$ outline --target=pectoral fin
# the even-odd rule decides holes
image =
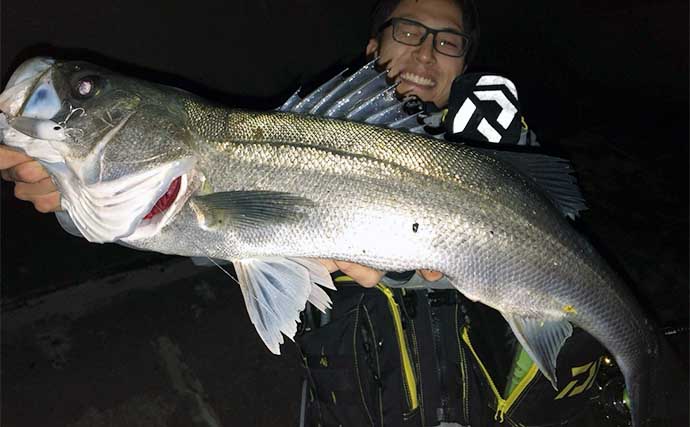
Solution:
[[[275,258],[246,259],[233,262],[249,315],[263,341],[274,354],[280,354],[280,346],[283,342],[282,333],[292,339],[296,333],[299,314],[305,307],[307,300],[323,311],[331,306],[331,300],[319,286],[335,289],[327,269],[319,261],[303,258]]]
[[[561,318],[533,317],[520,316],[512,314],[502,313],[525,350],[530,356],[545,377],[552,383],[553,387],[557,390],[556,371],[556,363],[558,354],[565,341],[572,333],[572,326],[569,321]]]
[[[227,226],[238,226],[253,227],[301,219],[314,204],[311,200],[291,193],[270,191],[234,191],[232,192],[219,192],[193,197],[190,204],[196,213],[200,223],[207,229],[220,228]]]

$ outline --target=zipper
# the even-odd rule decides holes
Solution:
[[[415,410],[419,405],[417,394],[417,389],[416,382],[407,344],[403,330],[399,307],[394,298],[392,291],[383,284],[378,284],[377,288],[387,297],[389,308],[392,314],[401,357],[401,362],[403,373],[403,385],[407,399],[410,411]]]
[[[458,329],[460,326],[458,314],[459,304],[456,304],[455,309],[455,319],[456,335],[458,347],[458,352],[460,360],[461,379],[462,389],[462,396],[463,420],[465,424],[469,424],[469,394],[468,373],[468,369],[465,350],[461,343],[460,332]]]
[[[383,401],[381,381],[381,375],[380,358],[379,358],[377,341],[375,333],[370,317],[367,307],[364,304],[362,307],[366,315],[367,320],[372,336],[373,341],[372,346],[374,350],[374,354],[376,363],[376,378],[375,376],[378,401],[379,415],[379,419],[382,427],[383,427],[384,418],[383,417]]]
[[[437,415],[440,415],[444,420],[447,416],[448,405],[449,399],[447,389],[447,384],[442,365],[446,357],[446,353],[444,344],[442,341],[441,333],[439,324],[440,322],[437,311],[428,299],[429,303],[429,311],[431,323],[432,340],[434,348],[435,362],[435,368],[438,379],[439,389],[439,395],[441,414],[438,414],[438,408],[437,411]]]
[[[464,326],[462,332],[462,338],[474,356],[478,363],[480,368],[487,380],[491,389],[494,394],[497,401],[497,408],[494,416],[494,420],[500,423],[504,423],[504,415],[509,411],[520,395],[534,379],[538,373],[538,369],[535,363],[533,363],[527,373],[515,387],[508,397],[504,399],[499,392],[488,371],[485,366],[481,361],[470,341],[469,334],[469,327]]]
[[[374,426],[373,418],[369,409],[366,402],[366,398],[364,392],[361,381],[361,373],[359,367],[358,361],[357,342],[357,338],[359,323],[359,316],[360,310],[357,310],[355,314],[353,337],[354,365],[357,380],[360,393],[360,397],[371,426]],[[358,305],[362,303],[361,298]]]
[[[414,364],[415,372],[417,373],[416,377],[418,381],[419,406],[422,423],[423,424],[425,419],[424,406],[424,394],[423,377],[421,374],[421,365],[419,351],[419,347],[416,334],[415,321],[407,312],[405,304],[402,304],[402,310],[405,314],[407,320],[408,320],[411,342],[412,347],[411,352],[412,360]],[[406,290],[402,287],[401,291],[403,299],[406,297]]]

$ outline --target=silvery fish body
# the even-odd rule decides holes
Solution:
[[[428,269],[442,272],[468,298],[485,303],[502,313],[525,348],[555,387],[556,355],[575,324],[594,336],[616,357],[633,400],[635,423],[646,419],[648,387],[658,345],[652,326],[616,275],[572,227],[536,182],[503,161],[500,156],[417,134],[350,121],[284,112],[258,113],[215,106],[183,91],[131,79],[85,63],[57,62],[40,57],[21,66],[0,98],[0,108],[8,117],[4,141],[43,161],[63,193],[63,206],[81,233],[92,242],[118,241],[137,248],[171,254],[225,259],[234,262],[250,316],[265,343],[276,353],[284,335],[293,336],[298,315],[308,300],[324,310],[331,302],[318,285],[332,287],[328,274],[314,258],[346,260],[388,271]],[[314,112],[316,102],[303,111]]]

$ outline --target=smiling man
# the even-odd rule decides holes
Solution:
[[[376,28],[376,34],[369,40],[366,50],[368,55],[378,54],[381,63],[386,65],[390,77],[399,83],[398,92],[404,95],[416,95],[421,99],[442,108],[447,105],[452,83],[466,68],[466,56],[472,45],[472,32],[476,41],[478,30],[473,26],[467,33],[463,20],[464,14],[459,2],[442,0],[407,0],[399,3],[392,12],[389,18]]]
[[[450,284],[440,273],[426,270],[387,274],[361,265],[333,260],[321,260],[335,276],[340,290],[332,294],[333,308],[324,318],[307,308],[303,331],[296,339],[304,358],[311,399],[303,394],[303,417],[309,425],[461,426],[466,425],[485,425],[495,414],[486,404],[492,399],[486,397],[468,350],[458,344],[464,315],[470,303],[457,291],[450,289]],[[371,36],[366,47],[367,57],[378,57],[378,65],[385,70],[391,83],[397,83],[397,93],[402,98],[415,96],[425,103],[427,109],[438,110],[447,107],[453,83],[465,70],[476,50],[479,34],[475,7],[470,0],[383,0],[378,3],[372,15]]]
[[[296,339],[301,349],[307,372],[309,394],[303,394],[304,415],[313,425],[384,425],[429,426],[492,425],[495,420],[516,420],[529,426],[520,410],[547,401],[554,417],[542,416],[535,425],[550,425],[553,420],[566,419],[572,411],[563,411],[563,404],[579,398],[582,402],[592,381],[567,383],[568,393],[556,395],[548,382],[538,376],[522,352],[514,351],[514,340],[504,345],[505,325],[495,321],[496,313],[484,310],[469,302],[436,272],[426,271],[389,274],[356,264],[331,260],[322,260],[331,272],[341,271],[335,282],[344,286],[332,296],[334,309],[324,316],[306,309],[303,332]],[[365,49],[368,56],[377,58],[402,97],[415,96],[439,110],[448,107],[455,79],[464,73],[477,48],[479,35],[476,12],[472,0],[382,0],[374,11],[371,36]],[[0,166],[3,178],[16,182],[15,193],[18,198],[32,202],[39,212],[60,210],[60,196],[44,169],[30,158],[0,146]],[[564,367],[577,366],[587,378],[593,377],[598,367],[596,356],[579,351],[582,360]],[[488,337],[496,337],[500,345],[484,342]],[[529,390],[528,396],[521,394],[523,390]],[[509,401],[520,402],[511,407]]]
[[[400,96],[416,96],[440,109],[447,106],[453,81],[466,70],[468,62],[474,57],[479,39],[479,30],[475,6],[471,0],[385,0],[378,3],[372,15],[371,37],[366,47],[366,54],[370,57],[379,57],[379,64],[387,69],[389,80],[398,83],[397,91]],[[331,272],[339,270],[356,280],[361,286],[372,287],[379,283],[384,273],[370,268],[342,261],[322,260]],[[434,281],[441,279],[440,273],[421,269],[420,274],[425,280]]]
[[[495,311],[465,299],[440,273],[424,270],[399,273],[388,273],[351,263],[332,260],[321,260],[336,277],[339,291],[330,294],[334,306],[324,317],[309,308],[305,312],[302,331],[296,338],[307,370],[301,412],[308,425],[440,426],[445,427],[509,425],[561,425],[581,412],[590,397],[602,350],[598,343],[580,330],[576,330],[559,354],[559,379],[567,380],[576,373],[588,372],[565,383],[562,390],[555,390],[516,341],[502,317]],[[366,47],[367,57],[376,57],[401,97],[416,96],[431,110],[458,108],[467,96],[465,89],[477,84],[482,75],[462,76],[477,50],[479,35],[476,11],[472,0],[381,0],[372,15],[371,37]],[[537,145],[525,128],[521,129],[516,118],[510,138],[500,138],[500,143]],[[486,75],[493,81],[501,80],[515,91],[513,83],[500,76]],[[456,136],[466,140],[482,141],[468,132]]]

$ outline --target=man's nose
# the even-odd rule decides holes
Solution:
[[[434,40],[434,34],[427,34],[426,38],[423,41],[416,49],[414,53],[415,58],[421,63],[431,63],[435,61]]]

